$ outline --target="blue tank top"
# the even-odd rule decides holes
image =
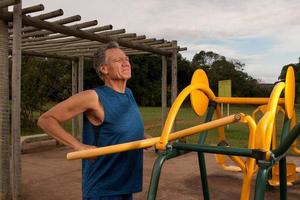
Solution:
[[[120,153],[101,156],[94,161],[85,159],[82,162],[82,169],[83,175],[82,177],[83,197],[87,198],[114,195],[134,193],[142,191],[143,154],[143,150],[139,149]],[[120,93],[106,86],[101,86],[95,89],[95,90],[104,109],[104,122],[99,126],[98,137],[98,143],[95,145],[95,136],[93,126],[86,117],[84,117],[83,130],[83,143],[100,147],[101,147],[144,139],[144,129],[142,119],[137,105],[130,89],[126,88],[125,93]]]

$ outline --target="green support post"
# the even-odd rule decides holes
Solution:
[[[198,152],[198,159],[199,167],[201,178],[202,188],[204,200],[209,200],[210,198],[209,193],[209,189],[207,177],[206,166],[205,161],[205,157],[203,152]],[[205,123],[212,120],[212,119],[216,105],[214,102],[209,104],[211,105],[208,107],[208,111],[206,116]],[[208,133],[208,131],[204,131],[199,137],[198,144],[204,144]]]
[[[287,179],[286,174],[287,176],[286,163],[286,157],[283,157],[279,162],[279,167],[280,173],[279,171],[280,178],[279,176],[280,180],[280,200],[286,200],[287,198]]]
[[[287,173],[286,160],[286,156],[284,156],[279,162],[279,170],[280,188],[280,200],[286,200],[287,198]],[[284,123],[282,130],[281,139],[281,145],[286,138],[287,138],[290,128],[290,120],[286,117],[285,116]]]
[[[172,158],[188,153],[187,151],[181,151],[174,149],[173,149],[166,152],[160,153],[154,164],[152,172],[152,174],[149,189],[148,193],[147,200],[155,200],[156,198],[159,181],[161,172],[161,169],[165,161]]]
[[[270,169],[270,167],[260,167],[259,171],[258,172],[256,180],[255,191],[254,200],[263,200],[265,195],[266,188],[266,184],[268,176],[268,172]]]

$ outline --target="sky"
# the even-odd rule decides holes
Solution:
[[[246,64],[244,71],[261,82],[268,83],[272,83],[276,81],[280,73],[282,66],[292,63],[298,63],[300,55],[300,0],[251,0],[247,1],[233,0],[150,0],[145,1],[131,0],[41,0],[23,0],[23,7],[41,4],[45,5],[45,10],[37,13],[38,14],[52,11],[60,8],[64,10],[64,17],[80,14],[82,18],[82,22],[97,19],[99,25],[103,25],[112,24],[115,29],[125,28],[127,33],[136,33],[139,35],[145,35],[149,38],[155,37],[156,39],[177,40],[180,47],[187,47],[187,51],[181,52],[183,56],[191,61],[194,55],[202,50],[215,52],[222,55],[229,59],[236,59]]]

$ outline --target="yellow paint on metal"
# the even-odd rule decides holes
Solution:
[[[256,132],[255,145],[257,149],[268,150],[268,148],[266,148],[265,141],[268,128],[268,127],[270,123],[274,118],[274,114],[270,112],[266,112],[263,117],[262,117],[258,123],[256,130]]]
[[[258,121],[257,119],[257,115],[260,111],[263,115],[264,114],[267,112],[268,106],[269,105],[262,105],[260,106],[259,106],[254,110],[252,114],[252,118],[256,121]],[[277,145],[276,136],[276,124],[274,124],[272,136],[272,143],[271,141],[272,148],[270,149],[275,149]],[[285,113],[284,109],[280,106],[278,105],[276,110],[276,114],[283,113],[281,114],[285,115]]]
[[[294,71],[293,67],[288,67],[286,75],[286,79],[285,96],[285,108],[287,115],[287,116],[290,120],[293,116],[294,110],[295,90],[295,78]]]
[[[244,123],[248,125],[249,133],[249,137],[248,148],[253,149],[255,148],[256,129],[256,124],[254,120],[251,116],[247,115],[246,115],[242,116],[242,117],[240,121],[242,123]]]
[[[287,175],[286,173],[287,185],[291,187],[296,180],[296,165],[293,163],[287,163],[286,167]],[[275,166],[272,167],[272,179],[268,181],[270,185],[274,186],[278,186],[280,185],[279,168],[279,163],[276,163]]]
[[[279,103],[279,99],[281,94],[285,87],[285,83],[281,82],[279,83],[277,83],[273,89],[271,95],[270,94],[270,99],[268,103],[267,110],[270,111],[274,113],[276,112],[277,106]]]
[[[206,86],[208,85],[203,84],[199,83],[201,84],[195,84],[187,86],[177,97],[173,103],[171,108],[169,112],[163,129],[159,143],[156,144],[156,148],[160,150],[165,150],[167,142],[168,142],[168,138],[172,129],[176,117],[180,107],[185,99],[192,91],[199,90],[206,94],[206,95],[209,99],[213,100],[216,98],[214,94],[211,90],[211,89]]]
[[[264,98],[246,97],[216,97],[215,101],[218,103],[233,104],[251,104],[258,105],[267,104],[269,102],[269,98]],[[279,100],[279,104],[284,104],[284,99],[282,98],[280,99]]]
[[[83,150],[69,153],[67,155],[67,159],[71,160],[76,159],[90,158],[109,154],[122,152],[137,149],[148,148],[156,144],[160,141],[160,137],[156,137],[154,138],[146,139],[142,140],[125,143],[114,145],[103,147],[92,149]],[[175,132],[169,135],[169,141],[171,141],[184,137],[199,133],[208,130],[212,129],[229,124],[237,122],[240,117],[241,114],[235,114],[237,115],[232,115],[219,119],[202,124],[192,127]]]
[[[244,160],[239,156],[229,156],[230,159],[237,164],[237,166],[243,171],[244,175],[247,171]]]
[[[205,93],[204,93],[200,90],[195,90],[191,92],[190,97],[192,107],[195,113],[200,117],[206,113],[209,101],[209,100]],[[191,84],[192,85],[196,84],[201,83],[205,85],[209,88],[209,82],[206,73],[201,69],[197,69],[194,73],[192,77]]]
[[[219,154],[215,155],[216,162],[222,166],[224,170],[237,172],[242,170],[244,173],[248,173],[250,168],[251,168],[253,172],[255,167],[255,161],[254,163],[253,161],[251,166],[246,167],[245,163],[243,159],[237,156],[229,156],[229,158],[237,164],[237,166],[227,165],[225,163],[225,155],[224,155]],[[249,129],[249,137],[248,148],[253,149],[255,148],[255,138],[256,124],[252,117],[248,115],[241,115],[241,117],[240,122],[243,123],[247,124]],[[225,140],[225,134],[224,127],[219,127],[219,140]],[[217,106],[216,111],[216,117],[220,119],[221,115],[220,111]],[[249,159],[250,158],[246,159],[249,160]],[[248,163],[250,162],[245,162]]]

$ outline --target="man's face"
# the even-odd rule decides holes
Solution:
[[[110,49],[106,50],[105,54],[106,60],[105,59],[106,64],[102,65],[101,68],[100,68],[103,74],[107,75],[108,78],[112,80],[127,80],[131,78],[131,66],[129,60],[129,59],[126,55],[122,50],[117,48],[112,48],[114,49]]]

